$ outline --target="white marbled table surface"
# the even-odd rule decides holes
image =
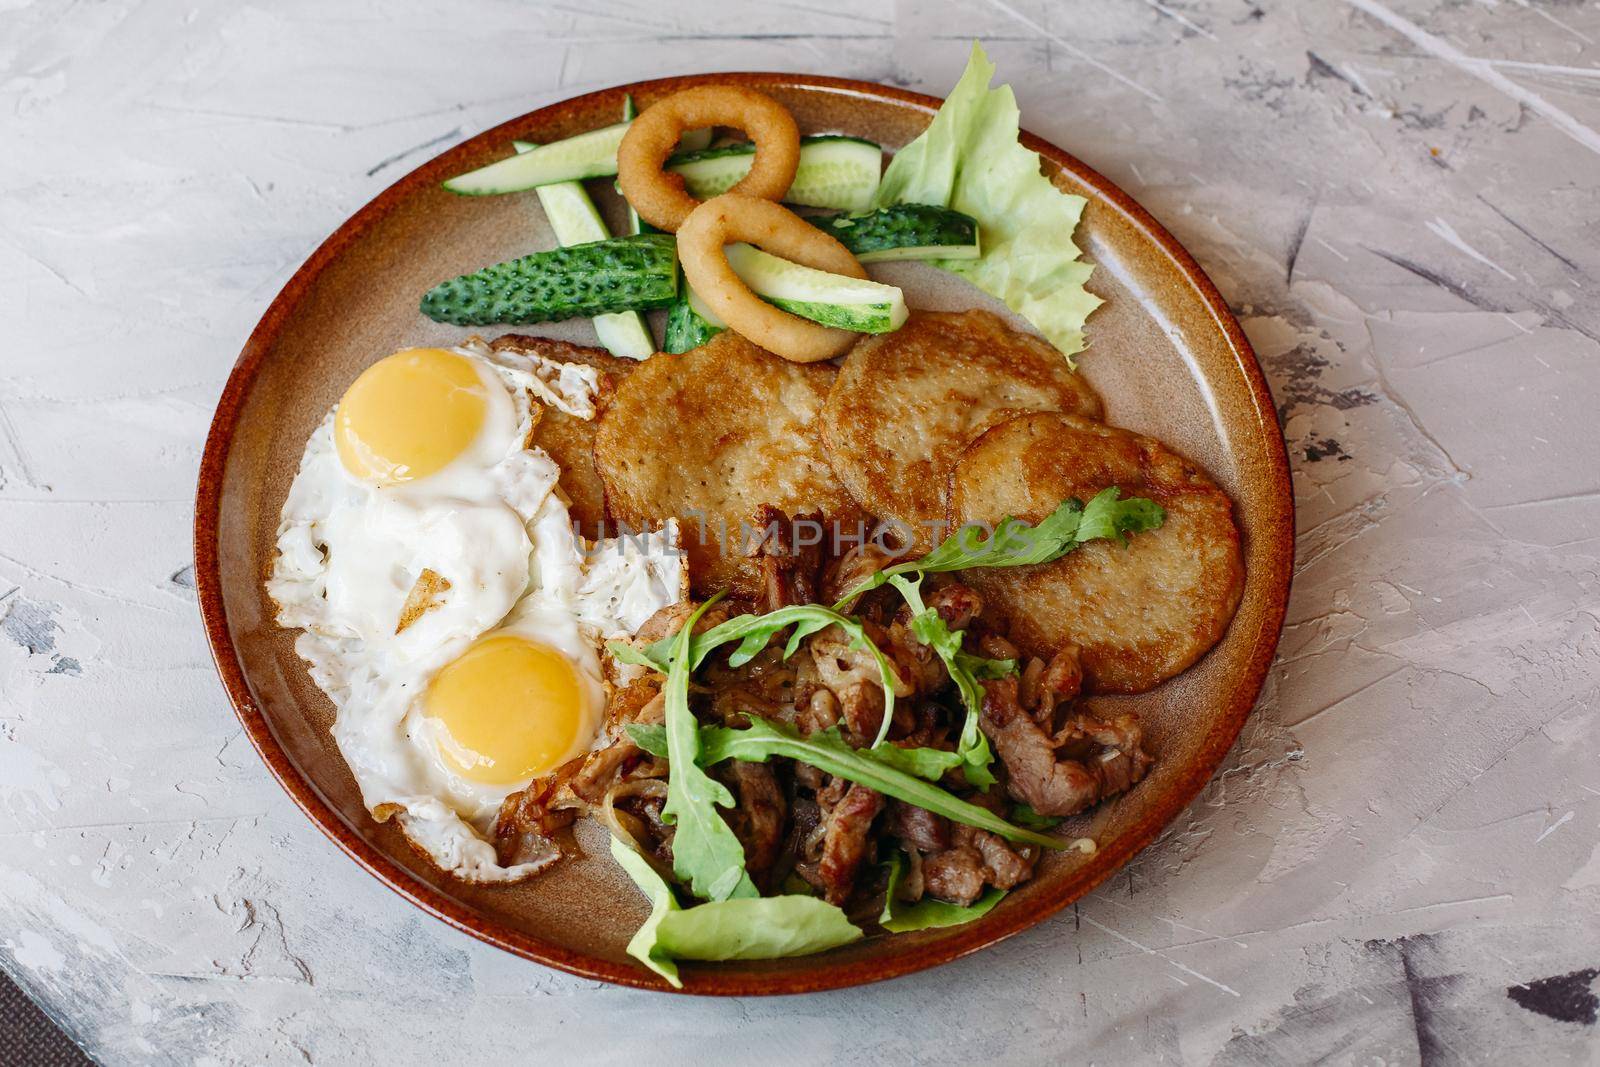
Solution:
[[[96,1058],[115,1063],[565,1062],[968,1063],[1600,1062],[1595,989],[1600,933],[1600,2],[1584,0],[816,0],[784,4],[594,0],[562,2],[0,0],[0,961]],[[193,476],[215,399],[247,332],[294,267],[349,213],[434,151],[526,109],[622,81],[697,70],[798,69],[945,92],[978,35],[1017,89],[1027,124],[1124,185],[1191,248],[1240,315],[1268,371],[1293,456],[1300,531],[1298,571],[1280,657],[1256,715],[1220,776],[1163,839],[1081,905],[998,947],[940,969],[868,989],[781,1000],[673,1000],[577,980],[484,947],[406,905],[337,852],[294,808],[244,740],[214,675],[197,619],[189,560]]]

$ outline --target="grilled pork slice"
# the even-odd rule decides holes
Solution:
[[[1141,748],[1142,732],[1136,716],[1126,715],[1105,723],[1081,711],[1070,716],[1064,729],[1053,736],[1019,704],[1017,677],[983,682],[985,692],[981,724],[1007,771],[1009,794],[1041,815],[1057,817],[1072,816],[1140,781],[1154,761]]]

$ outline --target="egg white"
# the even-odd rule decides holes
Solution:
[[[509,881],[535,873],[532,865],[501,866],[486,835],[504,798],[528,784],[494,785],[467,779],[441,758],[433,721],[423,714],[418,702],[433,675],[491,630],[518,634],[560,651],[576,670],[585,699],[583,737],[598,735],[607,692],[604,641],[632,634],[652,613],[686,596],[686,575],[674,525],[652,535],[590,543],[577,536],[556,483],[561,471],[543,450],[524,447],[534,426],[530,396],[581,418],[593,417],[598,378],[593,368],[492,351],[476,339],[455,350],[471,359],[489,390],[483,429],[462,455],[435,475],[380,489],[348,474],[334,447],[334,412],[313,431],[283,510],[269,588],[282,626],[303,629],[295,644],[315,681],[336,705],[333,735],[362,792],[364,804],[379,819],[394,815],[407,836],[442,869],[471,881]],[[451,583],[431,609],[395,633],[407,598],[424,567]]]

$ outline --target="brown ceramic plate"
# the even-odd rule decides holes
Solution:
[[[503,156],[514,137],[544,143],[617,121],[626,91],[642,105],[695,83],[739,83],[761,88],[792,108],[805,132],[843,131],[898,148],[923,129],[940,100],[876,84],[801,75],[731,74],[652,81],[586,95],[519,117],[452,149],[401,179],[342,225],[288,282],[246,343],[220,401],[201,465],[196,514],[196,572],[200,606],[220,675],[248,735],[269,767],[308,816],[356,861],[408,900],[491,944],[572,973],[650,989],[670,988],[625,955],[625,944],[647,911],[643,899],[605,852],[603,834],[590,825],[578,835],[587,857],[520,886],[492,888],[460,884],[434,871],[393,829],[371,820],[328,732],[333,710],[293,652],[293,635],[277,628],[263,585],[282,502],[310,431],[362,367],[403,346],[455,342],[468,332],[428,322],[416,311],[419,295],[439,280],[553,244],[530,197],[459,198],[440,189],[440,180]],[[1091,347],[1080,366],[1107,402],[1110,422],[1155,435],[1203,464],[1232,495],[1243,531],[1248,581],[1241,606],[1224,640],[1190,671],[1147,695],[1101,701],[1137,710],[1146,721],[1156,769],[1135,790],[1078,822],[1100,845],[1097,853],[1049,856],[1036,877],[981,920],[956,928],[873,938],[816,957],[682,967],[686,992],[743,995],[823,990],[893,977],[951,960],[1025,929],[1087,893],[1151,841],[1202,789],[1236,738],[1260,691],[1277,641],[1289,587],[1293,545],[1292,499],[1284,444],[1260,368],[1234,316],[1189,254],[1123,191],[1062,150],[1025,134],[1060,187],[1089,198],[1078,239],[1097,268],[1089,287],[1108,301],[1090,320]],[[891,265],[916,306],[995,306],[969,287],[936,282],[932,267]],[[588,323],[546,331],[581,338]]]

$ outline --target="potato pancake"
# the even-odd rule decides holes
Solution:
[[[546,404],[527,445],[541,447],[562,470],[557,484],[569,501],[569,512],[584,537],[598,538],[604,515],[604,490],[592,456],[597,420],[584,420]],[[508,351],[564,363],[581,363],[601,370],[601,388],[595,400],[597,412],[604,410],[620,381],[640,365],[632,360],[615,357],[602,349],[541,337],[511,334],[496,339],[490,346],[494,351]]]
[[[658,354],[642,364],[622,383],[599,421],[593,456],[605,486],[609,518],[638,530],[672,517],[680,520],[694,593],[701,596],[725,588],[753,596],[759,587],[757,562],[745,554],[753,538],[741,529],[754,522],[758,507],[771,504],[792,516],[815,511],[833,519],[856,513],[828,462],[817,434],[816,420],[837,371],[831,364],[793,364],[761,349],[732,331],[722,332],[705,345],[681,355]]]
[[[843,484],[865,511],[908,528],[918,552],[928,551],[937,540],[945,516],[948,473],[963,449],[988,428],[1018,412],[1054,411],[1097,419],[1103,414],[1100,399],[1068,366],[1064,356],[1043,340],[1012,328],[992,312],[974,310],[958,313],[915,312],[899,331],[862,340],[848,354],[823,410],[822,433],[829,457]]]
[[[1160,528],[1132,536],[1126,548],[1109,541],[1090,541],[1055,562],[1035,566],[965,571],[963,577],[1009,618],[1011,638],[1028,654],[1048,658],[1065,645],[1077,645],[1086,682],[1095,692],[1140,693],[1183,671],[1220,639],[1239,604],[1244,578],[1239,535],[1229,499],[1202,470],[1153,439],[1088,420],[1047,412],[1016,417],[985,432],[961,455],[950,477],[950,520],[992,526],[1007,515],[1038,523],[1068,497],[1086,501],[1108,486],[1158,502],[1167,512]]]

